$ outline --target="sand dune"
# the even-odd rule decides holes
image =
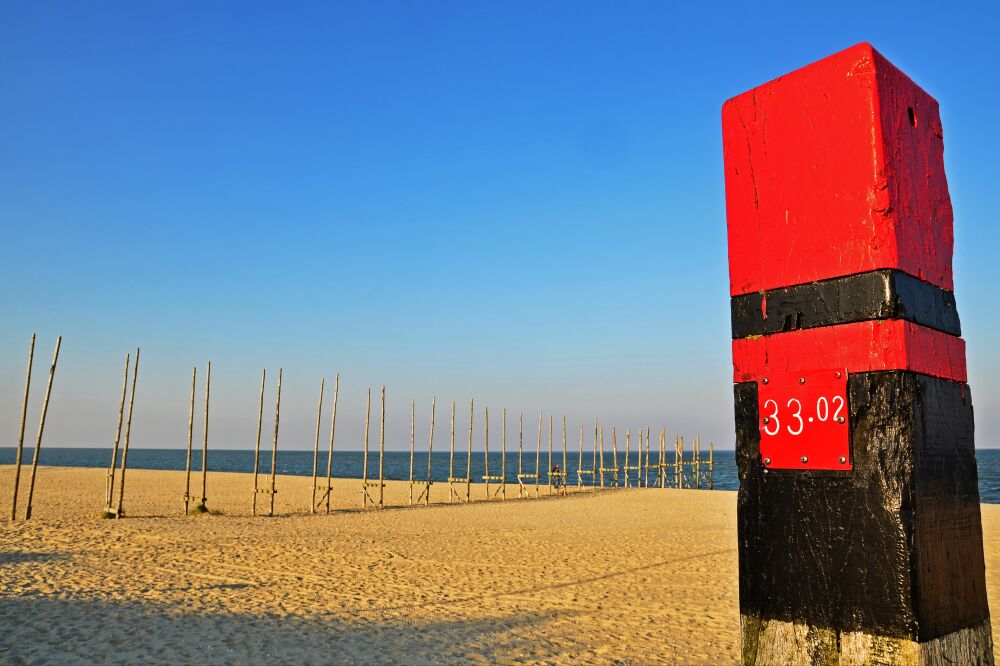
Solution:
[[[360,511],[360,481],[336,481],[333,515],[307,515],[311,478],[279,476],[275,518],[250,518],[250,475],[213,473],[209,477],[209,506],[223,514],[182,517],[183,473],[135,470],[128,472],[124,521],[99,521],[104,485],[103,470],[41,468],[31,522],[0,522],[0,661],[13,664],[46,662],[167,663],[605,663],[736,663],[738,656],[738,597],[734,493],[684,490],[625,490],[528,501]],[[983,506],[991,602],[1000,591],[1000,506]],[[386,496],[389,503],[406,503],[408,484],[388,481]],[[0,498],[8,511],[13,469],[0,466]],[[448,499],[445,483],[432,487],[433,500]]]

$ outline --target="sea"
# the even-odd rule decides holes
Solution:
[[[703,449],[700,475],[694,476],[694,465],[685,465],[684,486],[720,490],[738,490],[738,483],[734,451],[714,450],[712,470],[709,474],[708,451]],[[448,451],[433,453],[430,462],[430,474],[432,482],[446,482],[449,476],[465,478],[469,470],[474,481],[479,481],[486,472],[486,461],[482,452],[473,452],[470,462],[466,452],[456,451],[452,460]],[[54,446],[41,448],[39,465],[73,467],[108,467],[111,455],[110,448],[67,448]],[[129,469],[181,470],[185,468],[186,451],[178,449],[155,449],[131,448],[128,455]],[[1000,504],[1000,449],[977,449],[980,501]],[[209,450],[208,471],[229,472],[253,472],[254,452],[250,450],[217,450]],[[278,451],[276,469],[279,474],[310,476],[313,471],[313,451]],[[362,478],[365,463],[363,451],[334,451],[331,475],[340,478]],[[410,452],[385,451],[383,465],[383,478],[391,480],[408,480],[410,476]],[[503,474],[508,484],[517,484],[518,466],[517,454],[508,451],[505,462],[501,453],[491,452],[489,458],[489,475],[496,476]],[[538,461],[542,484],[546,484],[546,471],[557,465],[563,470],[562,450],[555,451],[550,467],[547,449],[542,451]],[[569,485],[577,485],[580,458],[578,452],[568,452],[565,464]],[[414,457],[413,477],[418,480],[426,479],[428,472],[427,452],[417,452]],[[536,461],[535,451],[524,453],[521,473],[534,474]],[[14,464],[17,449],[0,446],[0,464]],[[378,478],[378,450],[368,454],[368,476]],[[270,452],[261,450],[259,465],[260,473],[269,473],[271,468]],[[584,451],[582,467],[584,471],[593,469],[595,460],[592,452]],[[326,477],[327,452],[321,450],[318,461],[318,474]],[[666,456],[668,485],[673,481],[673,451]],[[199,448],[192,455],[192,469],[200,471],[201,453]],[[33,453],[32,447],[24,447],[23,464],[30,464]],[[637,485],[639,470],[629,470],[629,485]],[[613,455],[605,451],[604,468],[611,468],[614,464]],[[585,473],[582,477],[584,485],[593,485],[593,475]],[[631,467],[637,465],[636,452],[632,450],[628,463]],[[625,465],[624,452],[618,452],[619,469]],[[656,470],[648,471],[650,484],[655,482]],[[655,450],[651,455],[651,465],[658,463]],[[691,462],[692,451],[687,450],[686,461]],[[606,473],[606,484],[613,476]],[[526,483],[534,484],[534,479],[525,479]]]

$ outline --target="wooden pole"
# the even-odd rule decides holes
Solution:
[[[26,521],[31,518],[33,495],[36,478],[39,455],[51,392],[57,362],[61,343],[61,336],[58,336],[56,344],[54,354],[50,370],[40,418],[39,428],[33,453],[31,474],[29,482],[28,494],[24,517]]]
[[[135,361],[133,365],[133,374],[132,378],[128,412],[126,423],[125,438],[122,451],[121,463],[119,477],[119,483],[118,502],[115,517],[119,519],[124,516],[123,507],[125,480],[125,472],[127,468],[127,457],[130,441],[130,435],[135,397],[136,386],[140,355],[140,348],[137,347]]]
[[[332,481],[332,464],[334,448],[336,419],[339,394],[339,373],[337,373],[335,380],[335,391],[332,409],[331,424],[331,431],[329,443],[329,448],[327,468],[326,473],[327,481],[325,491],[325,505],[326,513],[329,514],[331,509]]]
[[[468,445],[467,465],[466,488],[466,502],[471,501],[471,468],[472,450],[473,430],[474,400],[470,400],[470,411]]]
[[[432,396],[432,414],[429,439],[427,466],[425,501],[425,505],[429,506],[430,502],[430,490],[432,483],[432,456],[435,426],[436,404],[436,396]]]
[[[624,487],[630,487],[629,464],[630,452],[630,429],[627,429],[626,436],[626,442],[624,466]]]
[[[454,477],[454,464],[455,442],[455,420],[456,404],[453,399],[451,407],[451,436],[449,470],[449,503],[453,502],[455,494],[451,481]]]
[[[648,427],[647,429],[645,441],[645,456],[646,464],[644,470],[644,484],[646,488],[649,488],[649,480],[648,476],[650,455],[649,451],[650,447],[650,430]]]
[[[600,488],[605,488],[605,458],[603,444],[603,437],[604,433],[603,426],[599,426],[599,444],[600,448],[599,452],[600,468]]]
[[[368,465],[369,443],[371,395],[371,390],[369,386],[368,393],[366,410],[364,443],[363,468],[363,508],[367,508],[367,504],[369,495],[368,490]]]
[[[502,444],[501,467],[502,486],[501,488],[502,500],[506,501],[506,408],[503,408],[502,415]]]
[[[191,464],[193,445],[193,426],[196,392],[196,365],[192,370],[191,397],[190,402],[189,419],[188,438],[186,451],[185,470],[185,478],[184,511],[185,515],[189,514],[191,494],[190,496]],[[110,512],[110,502],[107,510]]]
[[[595,418],[594,438],[593,445],[593,458],[592,467],[593,471],[592,478],[592,487],[595,491],[598,486],[598,477],[599,471],[597,462],[598,460],[598,422]]]
[[[273,517],[276,491],[276,459],[279,434],[280,412],[280,404],[283,369],[279,367],[279,373],[277,386],[275,416],[274,433],[271,462],[270,489],[270,498],[269,515]]]
[[[321,378],[321,386],[318,404],[313,456],[312,491],[310,506],[310,512],[315,513],[317,508],[316,497],[318,474],[318,450],[321,427],[321,421],[323,401],[325,385],[325,378]]]
[[[519,412],[519,438],[518,461],[518,488],[519,498],[523,498],[523,485],[521,478],[523,471],[523,412]]]
[[[577,482],[578,491],[581,490],[583,485],[582,480],[582,468],[584,437],[584,426],[580,425],[579,451],[578,468],[578,484]]]
[[[562,419],[563,449],[563,464],[560,481],[563,494],[567,494],[568,474],[567,449],[567,430],[566,417],[564,414]]]
[[[553,490],[552,476],[553,470],[553,417],[550,413],[549,421],[548,438],[548,453],[547,478],[548,494],[551,495]]]
[[[486,498],[487,502],[491,499],[490,494],[490,485],[489,454],[489,420],[488,405],[484,405],[484,477]]]
[[[660,487],[665,489],[666,485],[666,432],[663,428],[660,433],[659,473]]]
[[[536,453],[535,476],[535,494],[536,498],[539,497],[539,481],[540,451],[542,435],[543,415],[540,410],[537,436]]]
[[[381,386],[381,411],[379,465],[379,494],[378,509],[384,508],[384,455],[385,433],[385,412],[386,408],[385,393],[385,386]]]
[[[254,481],[254,486],[252,504],[252,516],[257,516],[257,511],[258,483],[259,465],[260,445],[262,433],[262,419],[264,400],[266,373],[266,369],[262,369],[262,374],[260,394],[259,411],[258,426],[255,447],[253,475]]]
[[[130,354],[126,353],[121,399],[112,456],[111,464],[108,470],[106,488],[106,501],[105,518],[114,517],[113,508],[114,483],[115,478],[117,459],[121,436],[124,417],[124,408],[127,395],[129,367],[130,365]],[[193,404],[192,406],[192,419],[193,417]]]
[[[203,511],[207,511],[207,462],[208,442],[209,420],[209,404],[210,392],[211,370],[211,363],[210,360],[207,364],[204,415],[204,430],[202,460],[202,484],[201,503],[197,510]]]
[[[15,473],[13,481],[13,492],[11,508],[11,520],[15,520],[17,506],[18,492],[22,462],[24,437],[26,425],[26,415],[29,397],[33,360],[33,354],[37,335],[33,332],[30,344],[24,394],[22,405],[18,442],[15,464]]]
[[[415,449],[415,400],[411,398],[411,428],[410,437],[411,441],[409,463],[409,488],[408,505],[412,506],[413,502],[413,486],[414,478],[413,473]]]
[[[714,444],[710,442],[709,449],[709,489],[714,491]]]
[[[637,466],[637,481],[636,483],[637,487],[643,487],[643,450],[644,432],[641,427],[639,430],[639,440],[637,450],[638,463]]]
[[[620,483],[619,476],[619,467],[617,455],[616,429],[613,425],[612,430],[612,442],[613,464],[613,470],[614,487],[619,487]]]

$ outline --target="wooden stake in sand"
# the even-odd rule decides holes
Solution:
[[[329,449],[326,473],[327,481],[324,489],[324,494],[326,513],[329,515],[330,511],[332,488],[332,465],[334,446],[336,421],[339,392],[339,373],[337,373],[335,380],[335,391],[332,409],[330,438],[329,443]]]
[[[29,397],[33,360],[33,354],[37,335],[33,332],[30,343],[25,386],[20,423],[15,465],[15,473],[13,481],[13,492],[11,508],[11,520],[16,520],[16,515],[18,492],[23,452],[23,445],[26,422],[26,414]]]
[[[659,460],[659,482],[660,488],[666,488],[666,433],[665,429],[661,430],[659,442],[660,443]]]
[[[29,484],[27,500],[25,510],[24,519],[27,520],[31,518],[33,495],[36,478],[39,455],[54,376],[60,348],[61,344],[61,336],[59,336],[56,343],[41,412],[39,427],[32,458],[32,466]]]
[[[595,429],[599,429],[599,460],[600,464],[599,473],[599,487],[603,489],[605,486],[605,474],[607,470],[605,467],[605,458],[603,444],[603,437],[604,433],[603,426],[598,426],[598,423],[595,419]]]
[[[432,399],[432,413],[429,438],[427,464],[427,470],[426,479],[423,483],[424,487],[417,499],[418,504],[422,499],[426,507],[430,502],[429,494],[432,483],[432,455],[435,425],[436,403],[436,395]]]
[[[369,443],[371,391],[369,387],[367,400],[364,437],[363,474],[363,486],[362,490],[363,498],[363,508],[367,508],[367,504],[370,498],[368,490],[368,465]]]
[[[193,426],[196,391],[196,367],[192,367],[191,397],[190,402],[188,436],[185,463],[185,482],[184,505],[184,514],[188,516],[190,505],[190,483],[191,463],[193,443]],[[110,512],[110,502],[107,510]]]
[[[136,386],[140,355],[140,348],[137,347],[135,361],[133,367],[133,374],[132,378],[128,412],[126,423],[125,439],[123,445],[120,470],[119,481],[118,503],[115,514],[116,518],[120,519],[124,516],[123,507],[125,480],[125,472],[127,468],[127,457],[130,441],[130,436],[133,413]]]
[[[254,463],[253,473],[254,485],[252,503],[252,516],[257,516],[257,498],[259,493],[258,482],[259,464],[260,446],[262,431],[262,419],[266,374],[266,369],[262,369],[262,376],[260,394],[259,413],[257,434],[255,446]],[[192,412],[193,410],[193,400],[192,402]]]
[[[207,456],[208,446],[209,412],[210,385],[211,377],[211,362],[207,362],[207,370],[205,391],[204,424],[203,451],[202,452],[202,484],[201,503],[196,507],[196,511],[207,512]]]
[[[312,486],[312,495],[310,505],[310,512],[315,514],[317,506],[316,497],[318,473],[318,450],[321,426],[321,421],[323,401],[323,397],[325,385],[325,378],[321,378],[321,385],[317,413],[316,429],[314,442],[313,461]]]
[[[452,401],[451,410],[451,441],[450,448],[449,471],[448,479],[449,491],[449,503],[454,502],[455,492],[452,483],[454,476],[454,462],[455,440],[455,401]]]
[[[123,381],[119,412],[113,449],[111,464],[108,470],[106,488],[105,517],[114,517],[113,508],[114,485],[116,470],[117,458],[121,437],[124,415],[124,408],[127,395],[129,367],[130,365],[130,354],[127,352],[125,361]]]
[[[472,454],[473,424],[474,401],[470,399],[470,410],[469,429],[468,444],[467,467],[467,474],[465,479],[466,485],[466,502],[471,501],[471,464]]]
[[[639,434],[639,438],[637,454],[638,456],[637,477],[637,481],[636,483],[637,487],[643,487],[643,454],[644,432],[640,427]]]
[[[485,483],[485,497],[488,502],[491,498],[490,493],[489,455],[489,427],[488,404],[484,408],[484,474],[483,479]]]
[[[381,408],[380,431],[379,469],[379,493],[378,508],[381,509],[384,507],[384,455],[385,433],[385,413],[386,409],[385,386],[381,386]]]
[[[409,467],[409,488],[408,505],[412,506],[413,502],[413,489],[414,479],[413,475],[415,444],[415,400],[411,400],[411,427]]]
[[[518,485],[518,497],[523,499],[524,493],[524,485],[523,481],[525,477],[523,470],[523,411],[519,415],[519,437],[518,460],[518,471],[517,475]]]
[[[553,417],[550,413],[549,421],[548,438],[548,451],[547,474],[547,480],[548,494],[551,495],[553,490],[553,474],[554,470],[553,465]]]
[[[563,449],[563,464],[560,474],[561,488],[564,495],[568,493],[567,483],[568,479],[567,444],[567,430],[566,417],[564,414],[562,419]]]
[[[542,434],[543,418],[543,414],[540,410],[538,424],[536,450],[536,457],[534,474],[535,482],[535,497],[539,498],[540,466],[540,455]]]
[[[276,460],[279,434],[281,389],[282,385],[283,369],[279,367],[279,372],[277,385],[273,443],[271,461],[270,487],[269,494],[270,501],[269,510],[269,516],[274,516],[274,509],[276,490]]]
[[[501,499],[505,501],[506,499],[506,425],[507,421],[506,416],[506,408],[504,408],[502,412],[502,441],[501,464]]]
[[[599,471],[598,458],[598,423],[595,418],[594,440],[593,445],[593,454],[591,478],[592,478],[592,488],[596,491],[598,484],[598,480],[597,476]],[[601,465],[603,465],[603,461],[601,461]]]
[[[629,472],[631,468],[629,464],[630,452],[630,429],[627,429],[626,434],[626,444],[624,456],[625,456],[624,463],[624,482],[623,484],[626,488],[630,487],[630,476]]]
[[[644,478],[644,487],[649,488],[649,473],[648,475],[650,464],[650,435],[648,427],[647,429],[645,440],[645,464],[643,468]]]

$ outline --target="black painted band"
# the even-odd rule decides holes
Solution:
[[[757,383],[734,384],[737,445],[740,608],[744,616],[804,623],[814,626],[924,642],[982,622],[988,617],[971,394],[966,384],[903,371],[851,374],[847,383],[854,470],[848,474],[832,476],[808,471],[768,473],[760,461]]]
[[[901,319],[957,336],[962,333],[953,293],[900,271],[886,269],[817,282],[732,297],[731,302],[733,339],[870,320]],[[764,303],[766,295],[766,319]]]

